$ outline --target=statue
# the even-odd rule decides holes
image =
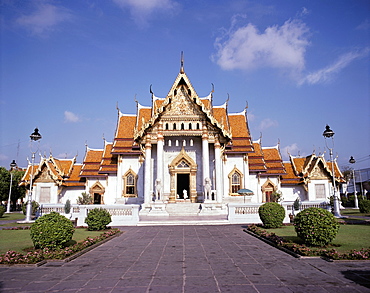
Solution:
[[[209,178],[205,178],[204,181],[204,200],[208,199],[211,200],[212,200],[211,187],[211,180]]]
[[[155,192],[155,196],[154,200],[156,200],[154,201],[162,199],[162,190],[161,181],[160,179],[156,179]]]
[[[183,197],[185,201],[188,197],[187,192],[187,191],[185,188],[183,191]]]

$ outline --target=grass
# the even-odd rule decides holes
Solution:
[[[366,248],[370,247],[370,225],[340,225],[339,231],[336,237],[331,244],[331,248],[335,248],[338,252],[345,253],[350,251],[354,249],[358,250],[362,248]],[[270,232],[282,237],[287,240],[289,240],[298,244],[302,244],[303,243],[301,239],[297,237],[296,233],[293,226],[283,226],[282,228],[272,229],[266,229],[266,231]]]
[[[343,209],[345,210],[341,210],[341,215],[344,216],[351,218],[356,218],[356,216],[365,216],[370,217],[370,214],[360,213],[359,209]]]
[[[19,212],[14,212],[7,214],[8,213],[4,213],[2,217],[0,217],[0,221],[15,220],[23,220],[25,219],[25,215],[23,213]],[[14,227],[14,224],[13,225]]]
[[[0,254],[4,253],[10,250],[16,251],[22,253],[27,249],[34,246],[30,237],[30,230],[0,230]],[[72,240],[67,244],[72,245],[85,239],[88,237],[95,237],[103,233],[102,231],[89,231],[85,228],[80,228],[75,230]]]

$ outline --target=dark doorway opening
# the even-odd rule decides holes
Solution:
[[[176,192],[180,199],[184,199],[184,190],[186,190],[187,197],[188,199],[190,198],[189,187],[189,174],[177,174],[177,187]]]
[[[101,194],[95,193],[94,194],[94,204],[101,204]]]

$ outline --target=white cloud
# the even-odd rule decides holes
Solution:
[[[64,114],[64,119],[65,123],[75,123],[80,121],[80,118],[75,114],[69,111],[65,111]]]
[[[171,0],[113,0],[113,2],[123,9],[129,8],[132,17],[137,24],[144,27],[147,23],[149,17],[155,12],[174,12],[178,5],[175,1]]]
[[[367,56],[369,52],[369,47],[361,51],[353,51],[342,55],[332,64],[324,68],[309,74],[299,82],[301,84],[305,83],[309,84],[313,84],[330,82],[336,75],[348,66],[354,61],[361,58]]]
[[[259,126],[260,131],[261,130],[264,130],[272,127],[276,127],[278,126],[278,122],[269,118],[265,118],[267,119],[262,120]]]
[[[48,3],[38,3],[35,11],[29,15],[25,15],[21,16],[16,20],[17,24],[31,31],[32,34],[37,35],[44,35],[49,32],[53,30],[56,26],[65,21],[69,21],[73,18],[71,12],[67,9],[63,7],[59,7]]]
[[[222,68],[226,70],[240,69],[246,70],[263,67],[267,67],[288,70],[292,73],[297,72],[301,72],[305,66],[305,55],[306,49],[309,44],[308,37],[309,30],[304,22],[297,20],[288,20],[281,26],[277,25],[266,28],[264,32],[259,32],[256,26],[250,23],[246,26],[236,27],[234,19],[230,29],[221,37],[216,39],[215,46],[218,52],[211,57]]]

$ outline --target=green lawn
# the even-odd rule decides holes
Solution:
[[[331,244],[331,247],[342,253],[347,252],[354,249],[358,250],[362,248],[366,248],[370,247],[370,225],[340,225],[339,231],[336,237]],[[266,231],[274,233],[282,237],[287,240],[290,240],[296,243],[301,244],[303,243],[300,238],[297,237],[293,226],[283,226],[282,228],[272,229],[266,229]]]
[[[25,215],[23,213],[17,212],[13,212],[15,213],[8,213],[10,214],[4,213],[2,217],[0,217],[0,221],[11,220],[21,220],[25,219]]]
[[[24,249],[27,248],[33,247],[32,241],[30,237],[30,230],[0,230],[0,254],[4,253],[10,250],[13,250],[19,252],[24,252]],[[89,231],[83,228],[80,228],[75,230],[73,237],[73,239],[70,244],[75,244],[73,243],[79,242],[89,237],[95,237],[103,233],[102,231]]]
[[[344,209],[346,210],[341,210],[341,214],[342,216],[346,216],[352,218],[356,218],[356,216],[365,216],[370,217],[370,214],[368,214],[360,213],[359,209]]]

